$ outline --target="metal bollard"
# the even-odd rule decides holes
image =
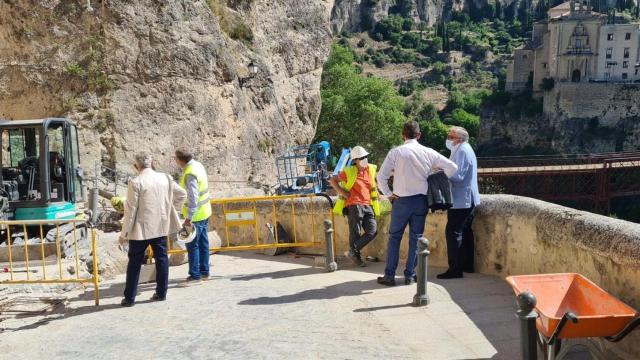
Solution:
[[[324,220],[325,232],[325,243],[326,247],[325,262],[325,267],[328,272],[335,272],[338,268],[337,264],[335,260],[333,245],[333,233],[334,231],[332,227],[332,223],[329,219]]]
[[[424,236],[418,239],[418,254],[417,289],[417,293],[414,295],[413,302],[415,306],[423,306],[428,305],[430,301],[427,292],[427,281],[428,261],[427,259],[430,252],[428,249],[429,241]]]
[[[521,350],[523,360],[537,360],[537,337],[536,320],[538,315],[536,311],[534,310],[537,302],[536,298],[531,292],[525,291],[517,295],[517,301],[518,307],[517,316],[520,320]]]
[[[96,225],[98,220],[98,213],[99,195],[99,191],[97,187],[96,185],[96,187],[91,189],[89,197],[90,201],[91,218],[90,221],[91,224]]]

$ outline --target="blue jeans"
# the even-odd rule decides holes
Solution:
[[[194,240],[186,245],[188,253],[189,269],[189,275],[194,279],[199,279],[203,276],[209,276],[209,251],[208,228],[208,219],[200,221],[192,222],[196,230],[196,236]]]
[[[394,279],[399,260],[399,253],[401,241],[407,224],[409,224],[409,250],[407,255],[406,266],[404,273],[405,278],[414,278],[417,259],[417,241],[419,237],[423,235],[428,208],[425,194],[406,197],[401,197],[393,201],[391,216],[385,273],[385,278]]]
[[[153,251],[156,269],[156,294],[162,298],[166,297],[168,285],[168,258],[166,246],[167,242],[166,236],[158,238],[145,240],[129,240],[128,261],[126,277],[126,284],[124,294],[125,299],[132,302],[135,300],[141,267],[144,260],[145,251],[150,245]]]

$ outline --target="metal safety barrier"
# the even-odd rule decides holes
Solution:
[[[99,284],[97,246],[97,236],[94,228],[86,228],[86,221],[82,219],[72,220],[0,221],[2,236],[0,243],[0,285],[25,284],[94,284],[95,305],[99,305]],[[89,276],[82,276],[80,255],[83,249],[91,261]]]
[[[318,247],[325,244],[322,214],[330,219],[335,224],[331,198],[323,194],[300,194],[293,195],[268,196],[216,199],[211,201],[213,214],[209,221],[210,229],[219,230],[222,242],[220,246],[211,246],[209,251],[237,251],[288,248]],[[284,242],[279,237],[278,224],[282,224],[283,228],[288,228],[289,242]],[[168,254],[182,254],[188,251],[181,249],[171,248],[169,243],[168,248]],[[328,207],[316,204],[315,198],[323,198],[328,200]],[[335,249],[335,232],[332,232],[332,249]],[[302,199],[309,199],[309,202],[298,202]],[[267,224],[271,224],[271,228],[267,228]],[[305,216],[307,221],[303,223]]]

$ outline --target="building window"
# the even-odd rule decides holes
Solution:
[[[622,73],[622,79],[627,79],[628,78],[628,74],[626,73]]]
[[[629,62],[627,61],[623,61],[623,68],[628,68],[629,66]]]
[[[607,36],[607,40],[612,41],[614,40],[614,35],[613,33],[609,33]]]
[[[635,71],[635,75],[638,75],[639,73],[639,69],[636,68]]]
[[[580,39],[576,39],[575,46],[578,49],[582,48],[581,47],[581,41]]]
[[[631,33],[626,33],[625,36],[625,40],[630,40],[631,38]]]
[[[624,48],[624,58],[629,58],[630,53],[630,49],[628,48]]]
[[[522,56],[523,59],[527,59],[527,55],[525,54],[523,55]]]
[[[607,48],[606,51],[606,59],[611,59],[612,57],[612,53],[613,49],[611,48]]]
[[[606,79],[610,78],[610,73],[609,72],[605,72],[604,75]]]
[[[547,63],[543,63],[542,65],[544,69],[545,68],[546,70],[547,66]]]

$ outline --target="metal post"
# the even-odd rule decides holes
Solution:
[[[333,233],[334,231],[332,227],[332,223],[329,219],[324,220],[325,232],[325,244],[326,248],[325,261],[325,267],[328,272],[335,272],[338,268],[337,264],[335,260],[333,245]]]
[[[429,241],[425,237],[421,237],[418,241],[418,260],[417,283],[417,293],[414,295],[413,302],[415,306],[423,306],[428,305],[430,301],[427,292],[427,282],[428,260],[428,255],[431,253],[428,249]]]
[[[91,224],[97,224],[98,216],[99,191],[100,190],[96,187],[95,187],[90,190],[90,204],[91,218],[90,220]]]
[[[520,320],[521,351],[523,360],[537,360],[537,339],[536,320],[538,315],[536,311],[534,310],[537,302],[536,297],[530,292],[526,291],[521,293],[517,297],[517,301],[518,307],[517,316]]]

